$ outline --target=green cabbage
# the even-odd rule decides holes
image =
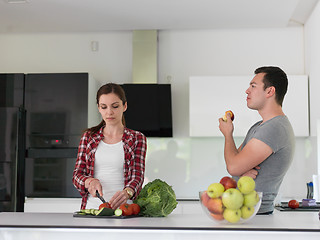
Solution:
[[[138,196],[134,201],[136,203],[140,206],[140,214],[144,216],[153,217],[164,217],[168,215],[175,209],[177,205],[176,196],[171,186],[169,186],[166,182],[159,179],[155,179],[144,186]]]

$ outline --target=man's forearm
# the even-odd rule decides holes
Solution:
[[[224,155],[227,168],[228,172],[232,175],[233,170],[232,170],[234,165],[235,157],[238,153],[238,151],[237,149],[232,135],[228,135],[230,136],[225,136],[225,142]]]

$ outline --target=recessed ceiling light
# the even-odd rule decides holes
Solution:
[[[28,0],[4,0],[8,3],[27,3],[30,1]]]

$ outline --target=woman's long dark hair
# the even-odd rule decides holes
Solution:
[[[113,83],[109,83],[99,87],[101,88],[97,91],[96,100],[97,105],[99,105],[99,100],[101,96],[102,95],[112,93],[116,94],[120,99],[122,102],[124,106],[126,102],[127,102],[124,90],[123,89],[120,85]],[[87,129],[85,130],[91,132],[91,134],[95,133],[99,131],[101,127],[102,127],[106,124],[105,123],[103,119],[98,125]],[[122,123],[125,127],[125,119],[123,114],[122,119]]]

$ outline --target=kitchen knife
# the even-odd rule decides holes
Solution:
[[[99,194],[98,190],[96,190],[96,194],[99,199],[104,203],[106,203],[106,202],[103,197]]]

